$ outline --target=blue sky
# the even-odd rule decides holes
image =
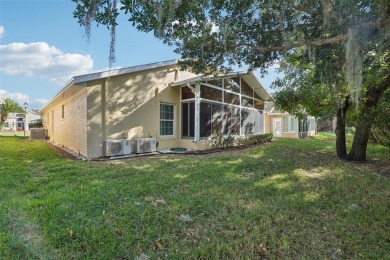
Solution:
[[[89,44],[84,36],[84,32],[72,15],[75,5],[71,0],[0,0],[0,96],[4,98],[10,98],[20,103],[28,102],[30,108],[40,108],[58,92],[72,76],[84,74],[107,69],[110,35],[106,27],[92,25],[91,38]],[[128,22],[125,15],[121,15],[118,22],[116,44],[116,61],[112,67],[125,67],[181,58],[173,52],[173,48],[165,45],[151,34],[139,32]],[[275,73],[271,73],[260,80],[267,89],[275,77]]]

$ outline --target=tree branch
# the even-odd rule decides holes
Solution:
[[[302,12],[307,13],[311,15],[312,15],[318,14],[319,13],[312,10],[309,10],[300,6],[294,5],[292,1],[293,0],[287,0],[287,5],[296,10]]]
[[[348,33],[342,34],[332,37],[319,40],[309,41],[297,42],[279,46],[269,47],[263,47],[243,42],[239,42],[238,44],[229,46],[228,47],[233,49],[238,48],[242,46],[252,48],[258,51],[263,52],[283,51],[293,49],[298,47],[307,46],[320,46],[333,44],[346,41],[348,40]],[[360,25],[357,29],[360,31],[363,31],[377,29],[388,25],[381,20],[375,22],[371,22]]]

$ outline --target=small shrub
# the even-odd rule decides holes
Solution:
[[[43,123],[41,119],[37,119],[39,120],[35,120],[34,122],[29,123],[29,128],[43,128]]]
[[[260,134],[254,134],[241,136],[237,135],[223,135],[222,133],[218,133],[218,134],[212,136],[208,138],[208,143],[211,148],[226,148],[236,146],[245,146],[249,145],[265,143],[266,142],[270,142],[273,136],[272,133]]]

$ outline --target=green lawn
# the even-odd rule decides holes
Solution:
[[[217,154],[197,156],[191,155],[163,156],[103,162],[93,162],[71,161],[55,153],[46,143],[38,141],[33,142],[23,137],[0,137],[0,259],[67,259],[71,258],[120,259],[196,259],[200,258],[247,259],[267,258],[271,259],[302,258],[380,259],[389,258],[390,245],[390,149],[380,146],[369,146],[368,156],[371,163],[348,163],[335,158],[334,135],[321,135],[315,138],[289,140],[280,138],[266,145]]]

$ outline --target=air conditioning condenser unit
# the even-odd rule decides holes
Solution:
[[[104,146],[104,156],[113,156],[126,155],[131,153],[131,147],[130,140],[125,139],[121,139],[119,140],[105,140],[103,144]]]
[[[140,138],[135,140],[135,152],[138,153],[142,153],[155,152],[156,150],[156,139],[154,138]]]

